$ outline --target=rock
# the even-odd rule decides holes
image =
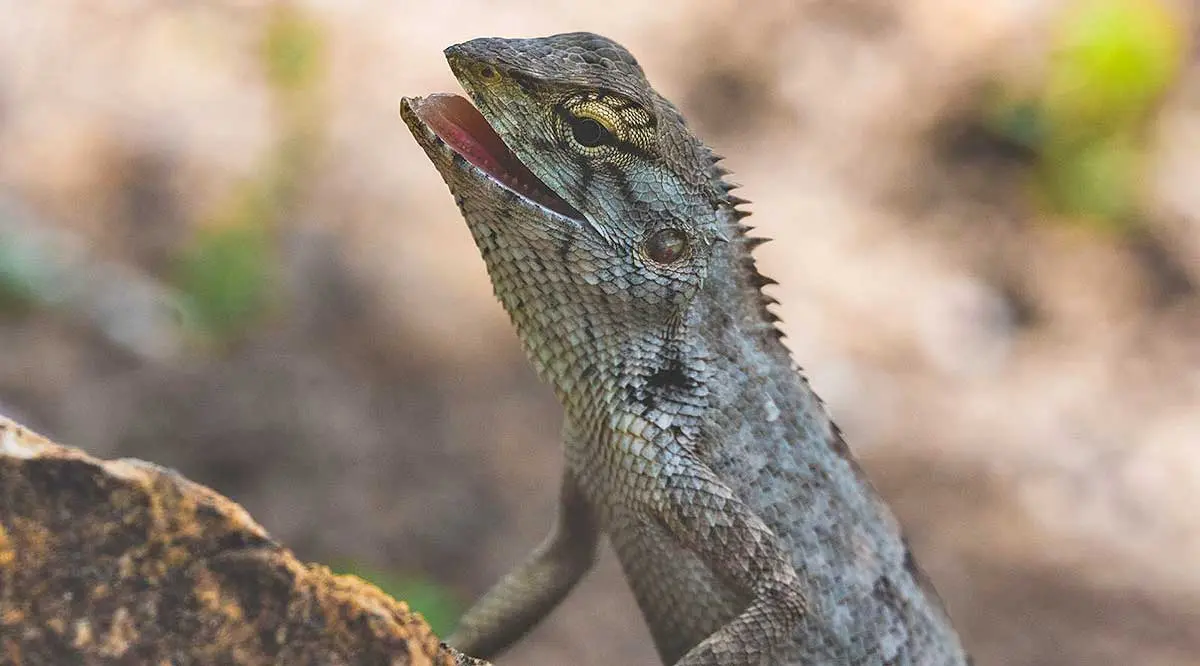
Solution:
[[[324,566],[302,563],[273,539],[236,503],[167,469],[134,459],[103,461],[54,443],[0,416],[0,664],[18,666],[52,664],[356,664],[479,664],[441,645],[421,616],[357,577],[336,575]]]

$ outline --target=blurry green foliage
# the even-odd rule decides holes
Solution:
[[[273,93],[280,132],[257,177],[241,186],[211,220],[206,221],[182,258],[179,273],[179,286],[189,301],[190,314],[203,335],[218,342],[233,340],[250,331],[270,310],[279,297],[277,277],[280,271],[276,240],[281,224],[300,201],[316,160],[326,116],[321,102],[326,62],[325,34],[320,24],[300,8],[282,2],[270,8],[263,30],[260,57],[266,80]]]
[[[36,303],[43,300],[53,278],[46,274],[43,258],[24,243],[9,237],[2,237],[0,241],[0,312],[24,314]]]
[[[262,57],[269,81],[275,89],[286,91],[300,91],[310,89],[319,82],[325,66],[325,38],[320,25],[301,10],[289,4],[278,4],[272,11],[267,23],[262,48]]]
[[[1053,50],[1042,90],[1037,98],[1000,99],[989,114],[987,125],[1010,140],[1038,153],[1037,189],[1041,200],[1050,210],[1102,230],[1123,232],[1136,217],[1144,162],[1144,133],[1152,114],[1181,70],[1187,48],[1187,27],[1158,0],[1077,0],[1064,11],[1056,28]]]
[[[1138,218],[1135,214],[1140,197],[1144,155],[1143,147],[1130,131],[1070,145],[1050,144],[1045,147],[1044,161],[1039,172],[1039,189],[1044,202],[1052,211],[1068,215],[1096,230],[1120,233],[1129,231]]]
[[[274,106],[280,128],[279,137],[266,159],[261,178],[265,186],[270,188],[279,206],[284,209],[300,198],[301,190],[315,162],[326,119],[323,97],[327,56],[325,34],[321,25],[304,11],[288,3],[279,3],[271,9],[264,30],[261,57],[268,84],[275,95]]]
[[[1143,122],[1178,75],[1185,51],[1185,27],[1177,16],[1171,15],[1160,0],[1080,0],[1065,13],[1059,25],[1043,97],[1043,105],[1054,139],[1065,142],[1077,142],[1124,132]]]
[[[393,573],[372,569],[353,562],[345,562],[330,566],[339,573],[351,574],[370,582],[394,598],[408,603],[409,607],[420,613],[439,637],[445,637],[454,627],[463,609],[446,587],[422,578],[406,577]]]
[[[188,248],[181,262],[178,286],[184,294],[190,316],[203,333],[219,340],[227,340],[243,334],[265,315],[272,299],[276,281],[275,268],[277,261],[271,230],[276,205],[273,198],[263,188],[251,185],[235,200],[224,214],[227,219],[203,229]]]

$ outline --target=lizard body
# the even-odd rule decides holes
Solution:
[[[751,250],[762,241],[751,236],[717,157],[691,133],[676,108],[652,89],[634,58],[622,46],[595,34],[575,33],[535,39],[477,39],[445,49],[449,65],[479,110],[461,97],[440,95],[402,100],[401,114],[452,192],[488,268],[496,294],[510,316],[531,362],[563,404],[565,461],[557,522],[544,543],[470,609],[449,642],[467,653],[488,657],[510,645],[543,618],[591,567],[601,535],[613,545],[664,663],[691,666],[769,664],[965,664],[968,660],[940,602],[915,564],[894,518],[857,466],[828,414],[789,356],[762,288],[771,282],[756,270]]]

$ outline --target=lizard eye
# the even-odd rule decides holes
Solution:
[[[685,233],[677,229],[663,229],[652,234],[645,242],[645,252],[650,259],[660,264],[672,264],[677,262],[685,256],[689,248],[689,239]]]
[[[569,120],[571,132],[576,142],[585,147],[594,148],[611,142],[614,138],[612,133],[598,121],[592,118],[584,117],[574,117]]]

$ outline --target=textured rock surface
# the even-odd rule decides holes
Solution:
[[[371,585],[351,576],[334,575],[324,566],[304,564],[276,542],[237,504],[167,469],[137,460],[102,461],[49,441],[0,416],[0,663],[17,665],[106,663],[169,664],[455,664],[456,657],[443,647],[420,616]]]

